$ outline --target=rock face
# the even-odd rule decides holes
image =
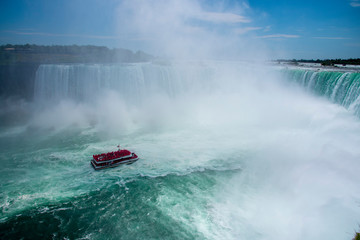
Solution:
[[[17,64],[0,65],[0,97],[16,97],[23,98],[27,100],[31,100],[33,98],[34,88],[35,75],[38,68],[40,64],[32,63],[15,63]]]

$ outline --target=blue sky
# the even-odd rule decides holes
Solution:
[[[25,43],[51,45],[93,45],[128,48],[135,51],[142,50],[156,55],[180,53],[209,52],[224,56],[231,52],[235,55],[243,55],[242,59],[254,56],[270,58],[303,58],[307,59],[328,58],[360,58],[360,0],[304,0],[300,1],[280,0],[213,1],[197,0],[0,0],[0,44],[21,44]]]

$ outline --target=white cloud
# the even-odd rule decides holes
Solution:
[[[250,7],[248,3],[244,1],[243,3],[242,1],[242,7],[245,9],[250,9]]]
[[[117,27],[119,36],[128,39],[121,42],[122,46],[132,45],[141,46],[141,49],[154,55],[178,58],[219,58],[225,56],[239,54],[243,58],[251,58],[254,54],[248,54],[253,45],[254,52],[260,52],[259,47],[253,44],[254,39],[249,39],[244,35],[236,34],[233,30],[252,21],[246,16],[245,8],[240,5],[230,11],[220,4],[210,6],[205,4],[205,1],[199,0],[123,0],[117,9]],[[146,41],[131,41],[135,38],[146,39]],[[246,28],[242,31],[251,31],[256,30],[251,28]]]
[[[360,7],[360,1],[358,0],[352,0],[350,3],[351,6],[354,7]]]
[[[252,21],[250,19],[243,16],[232,13],[227,13],[209,12],[202,12],[194,16],[196,18],[205,21],[217,23],[248,23]]]
[[[266,35],[257,37],[260,38],[265,38],[263,39],[268,38],[298,38],[301,36],[297,35],[281,34],[273,34],[271,35]]]
[[[341,40],[350,39],[352,38],[338,37],[312,37],[315,39],[322,39],[337,40]]]
[[[269,25],[265,27],[263,31],[266,32],[270,31],[271,30],[271,26]]]
[[[359,47],[360,49],[360,43],[349,43],[347,44],[343,44],[346,46],[355,47]]]
[[[243,28],[238,28],[233,31],[237,34],[244,34],[251,31],[254,31],[259,30],[264,28],[261,27],[247,27]]]

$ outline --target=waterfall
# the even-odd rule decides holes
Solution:
[[[102,98],[107,91],[116,91],[126,102],[137,103],[142,102],[154,95],[164,95],[170,98],[186,93],[205,93],[226,84],[228,88],[236,88],[230,85],[238,84],[239,76],[246,76],[244,68],[231,66],[235,81],[228,81],[229,75],[224,83],[223,71],[229,64],[216,63],[216,65],[197,63],[173,64],[137,63],[135,64],[50,64],[40,65],[36,73],[34,92],[34,101],[39,102],[54,102],[66,99],[84,102],[90,102],[95,99]],[[296,82],[307,90],[318,95],[327,97],[331,101],[341,105],[360,117],[360,73],[354,72],[319,71],[304,69],[285,69],[281,71],[288,80]],[[223,81],[214,81],[221,79]]]
[[[351,111],[353,111],[355,115],[360,116],[360,73],[356,72],[347,72],[325,71],[318,71],[303,69],[286,69],[282,70],[287,80],[293,81],[297,83],[305,88],[309,91],[321,96],[325,96],[326,97],[333,102],[339,104],[343,106]]]
[[[128,99],[132,101],[144,100],[148,96],[152,94],[164,94],[171,98],[177,95],[190,90],[195,91],[198,89],[207,89],[213,77],[212,70],[208,67],[199,65],[178,65],[175,67],[169,64],[135,63],[137,64],[114,64],[110,65],[96,64],[73,64],[69,65],[63,64],[50,64],[40,65],[36,73],[34,92],[34,99],[36,102],[57,101],[64,99],[69,99],[88,102],[103,95],[105,90],[110,90],[118,92],[124,99]]]

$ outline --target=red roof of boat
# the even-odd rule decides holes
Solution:
[[[94,155],[93,154],[93,158],[97,161],[105,161],[114,159],[131,155],[131,152],[128,150],[124,149],[116,151]]]

